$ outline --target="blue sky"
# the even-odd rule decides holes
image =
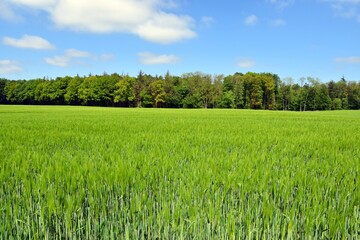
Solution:
[[[197,71],[212,74],[232,74],[236,72],[270,72],[278,74],[282,78],[291,77],[296,81],[301,77],[316,77],[323,81],[338,80],[343,76],[349,80],[360,80],[360,0],[221,0],[196,1],[184,0],[0,0],[0,77],[11,79],[31,79],[35,78],[97,74],[117,72],[136,76],[140,69],[146,73],[162,75],[168,71],[175,75]]]

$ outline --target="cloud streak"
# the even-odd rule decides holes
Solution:
[[[142,52],[138,54],[141,63],[147,65],[153,65],[170,64],[174,64],[180,61],[180,59],[178,56],[174,55],[166,55],[168,54],[158,55],[153,53],[147,52]]]
[[[254,61],[250,59],[242,59],[238,61],[237,66],[241,67],[242,68],[251,68],[255,66],[256,65],[255,61]]]
[[[360,57],[356,56],[352,56],[350,57],[339,57],[334,59],[335,62],[338,63],[353,64],[360,64]]]
[[[21,72],[23,70],[16,62],[9,60],[0,60],[0,72],[1,74],[5,74]]]
[[[30,49],[43,50],[53,49],[56,48],[45,39],[38,36],[27,35],[23,35],[22,37],[18,39],[9,37],[4,37],[3,39],[3,43],[10,46],[18,48],[26,48]]]
[[[68,67],[72,63],[74,59],[79,58],[87,58],[91,57],[91,54],[89,52],[77,50],[78,49],[69,49],[65,51],[64,55],[60,55],[52,57],[49,57],[44,59],[47,64],[59,67]]]

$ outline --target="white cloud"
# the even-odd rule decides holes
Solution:
[[[48,41],[38,36],[27,35],[23,35],[20,39],[17,39],[8,37],[4,37],[3,39],[3,43],[10,46],[18,48],[27,48],[40,50],[53,49],[54,47],[53,45],[48,42]]]
[[[286,21],[282,19],[273,19],[275,20],[271,20],[270,23],[271,26],[277,27],[286,25]]]
[[[78,58],[87,58],[92,56],[89,52],[81,51],[74,49],[69,49],[65,51],[64,55],[55,56],[53,57],[49,57],[44,59],[47,64],[48,62],[48,64],[60,67],[65,67],[69,66],[72,62],[73,59]]]
[[[255,66],[256,65],[255,61],[254,61],[250,59],[242,59],[238,61],[237,65],[242,68],[251,68]]]
[[[251,15],[247,17],[244,21],[244,23],[248,26],[252,26],[256,25],[258,21],[258,17],[255,15]]]
[[[356,56],[353,56],[349,57],[339,57],[334,59],[335,62],[339,63],[354,64],[359,64],[360,62],[360,57]]]
[[[89,52],[77,50],[78,49],[67,49],[65,52],[65,56],[72,58],[91,57],[90,56],[92,55]]]
[[[176,16],[178,15],[163,13],[164,12],[153,15],[152,19],[138,26],[132,31],[146,40],[163,44],[168,44],[176,42],[182,39],[191,38],[195,37],[197,35],[189,27],[192,23],[192,19],[187,16]]]
[[[140,62],[143,64],[148,65],[167,64],[172,64],[176,63],[180,61],[180,59],[178,56],[174,55],[158,55],[148,52],[142,52],[137,55],[140,57]]]
[[[161,0],[106,0],[106,1],[92,0],[10,0],[14,4],[20,4],[27,7],[40,9],[47,12],[55,25],[61,28],[66,28],[75,31],[79,31],[99,33],[111,33],[116,32],[131,33],[149,41],[164,44],[168,44],[180,41],[186,39],[194,38],[196,34],[193,30],[193,19],[186,15],[179,15],[163,11],[176,6],[173,1]]]
[[[4,74],[20,72],[23,70],[16,62],[9,60],[0,60],[0,73]]]
[[[49,58],[45,58],[45,62],[51,65],[57,66],[60,67],[65,67],[69,65],[71,58],[70,58],[66,56],[56,56]]]

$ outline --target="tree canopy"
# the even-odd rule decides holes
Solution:
[[[347,81],[343,78],[336,82],[321,83],[319,79],[309,77],[300,79],[299,83],[295,83],[290,77],[282,80],[276,74],[268,73],[259,73],[249,72],[245,74],[237,73],[228,76],[218,75],[211,75],[199,72],[187,73],[180,76],[173,76],[168,72],[163,76],[153,76],[140,71],[136,77],[127,75],[111,74],[67,77],[59,77],[55,79],[12,80],[0,79],[0,104],[31,104],[64,105],[108,106],[127,107],[206,108],[264,109],[269,110],[289,110],[298,111],[323,110],[360,109],[360,82]]]

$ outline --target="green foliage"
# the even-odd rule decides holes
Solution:
[[[78,92],[81,85],[83,81],[83,78],[81,78],[78,76],[75,77],[70,79],[68,83],[68,85],[66,89],[66,94],[65,92],[64,98],[67,104],[74,105],[79,105],[81,102]]]
[[[114,96],[115,96],[114,101],[116,103],[121,103],[125,105],[126,106],[131,106],[133,103],[135,99],[134,90],[133,90],[136,79],[129,76],[126,76],[124,77],[116,83],[115,87],[115,91]]]
[[[0,77],[0,104],[2,103],[6,103],[6,97],[5,88],[7,81],[6,79],[1,79]]]
[[[360,154],[360,111],[288,112],[279,111],[155,109],[28,106],[1,106],[0,108],[0,183],[0,239],[357,239],[360,231],[360,196],[359,192]]]
[[[333,81],[326,83],[321,83],[319,79],[309,77],[300,79],[299,83],[294,83],[293,78],[286,78],[281,81],[277,74],[267,73],[257,73],[249,72],[245,74],[237,73],[225,77],[221,75],[211,75],[199,72],[187,73],[180,76],[173,76],[168,72],[163,76],[153,76],[140,71],[137,77],[133,77],[126,75],[110,74],[68,77],[59,77],[54,80],[44,79],[37,79],[26,81],[11,81],[4,79],[0,79],[0,103],[21,104],[70,105],[109,106],[136,107],[197,108],[223,108],[281,110],[303,111],[347,109],[360,109],[360,82],[347,82],[344,78],[337,82]]]
[[[332,109],[335,110],[341,110],[342,108],[342,103],[341,99],[337,98],[333,98],[335,99],[332,101]]]
[[[222,98],[220,106],[222,108],[235,108],[235,96],[232,90],[231,90],[224,92]]]
[[[109,106],[114,103],[114,97],[115,85],[118,80],[116,77],[112,77],[108,75],[102,76],[90,76],[84,79],[84,80],[79,87],[78,92],[80,101],[84,105],[102,105]]]
[[[164,86],[165,84],[163,80],[157,80],[150,83],[150,89],[152,97],[152,99],[155,108],[159,106],[161,103],[165,103],[166,98],[166,94]]]

